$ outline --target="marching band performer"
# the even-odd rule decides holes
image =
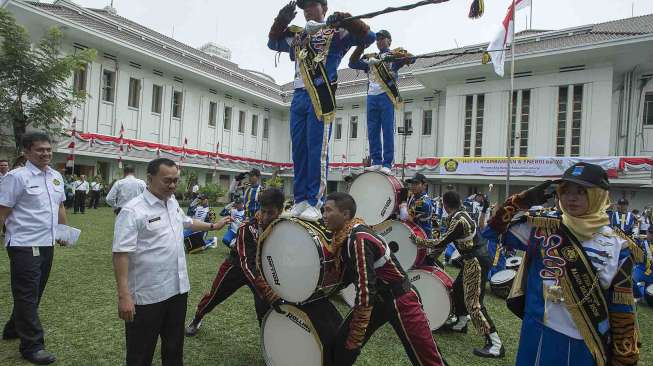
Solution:
[[[414,177],[406,181],[410,186],[411,195],[406,204],[402,204],[400,208],[400,219],[403,221],[409,221],[414,223],[417,225],[424,231],[428,239],[433,237],[432,231],[433,229],[432,223],[433,207],[433,203],[427,192],[428,184],[426,177],[420,173],[416,173]]]
[[[527,252],[507,302],[510,309],[523,319],[519,346],[516,362],[516,366],[549,365],[636,365],[639,357],[639,335],[632,291],[632,257],[641,258],[641,251],[625,235],[609,227],[610,221],[606,213],[609,200],[609,183],[607,174],[600,166],[587,163],[578,163],[568,169],[559,181],[549,181],[508,198],[489,221],[483,236],[495,238],[500,234],[504,234],[504,244]],[[527,213],[514,220],[515,214],[546,202],[551,196],[546,190],[554,183],[561,213],[556,217],[543,213]]]
[[[643,259],[636,264],[633,270],[634,292],[635,297],[639,302],[645,293],[645,289],[653,283],[653,226],[649,226],[647,229],[646,239],[641,241],[640,245],[645,255]]]
[[[449,243],[453,243],[461,255],[463,267],[455,281],[453,286],[455,314],[458,318],[458,322],[451,327],[455,331],[466,332],[469,317],[477,331],[486,337],[486,344],[482,349],[474,349],[474,355],[489,358],[499,358],[504,356],[505,350],[494,324],[483,303],[488,272],[490,265],[486,246],[479,241],[476,223],[463,207],[460,197],[456,191],[448,191],[443,196],[443,205],[448,214],[447,223],[447,231],[440,239],[426,240],[411,235],[411,239],[419,246],[435,249],[442,249]]]
[[[612,212],[610,219],[610,225],[615,228],[618,228],[629,236],[633,235],[636,224],[636,217],[628,209],[629,204],[628,199],[622,198],[618,200],[617,207],[617,211]]]
[[[443,365],[444,362],[430,331],[428,322],[418,295],[412,287],[399,263],[384,242],[361,220],[356,218],[356,203],[350,195],[345,193],[333,193],[327,197],[325,205],[325,224],[334,233],[332,243],[342,266],[344,275],[343,286],[354,283],[356,290],[355,306],[339,330],[335,342],[335,364],[339,366],[348,366],[354,363],[364,345],[376,330],[389,321],[403,344],[406,352],[413,365]]]
[[[400,48],[389,50],[393,39],[387,30],[382,30],[376,33],[376,44],[380,53],[362,55],[365,48],[358,46],[350,58],[349,67],[353,69],[365,71],[368,75],[367,119],[369,147],[371,166],[367,167],[365,171],[379,171],[390,176],[394,158],[394,133],[395,109],[400,107],[401,101],[398,84],[398,71],[404,66],[414,63],[414,58],[407,52]],[[382,61],[387,57],[399,59],[396,61]]]
[[[296,68],[293,98],[290,109],[290,130],[292,146],[292,157],[294,165],[294,193],[295,205],[291,210],[291,215],[307,220],[316,221],[321,218],[319,203],[326,189],[327,163],[327,155],[330,130],[324,127],[336,116],[335,94],[337,86],[337,69],[342,59],[349,49],[354,46],[368,47],[374,40],[376,36],[362,20],[345,20],[351,14],[338,12],[331,15],[327,20],[327,24],[338,25],[321,28],[312,33],[302,28],[289,25],[296,15],[296,6],[303,10],[307,22],[323,22],[328,9],[326,0],[299,0],[293,1],[281,9],[270,30],[268,46],[272,50],[289,53],[291,60],[295,62]]]

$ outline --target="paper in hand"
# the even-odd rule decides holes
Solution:
[[[82,231],[76,228],[61,224],[58,224],[56,228],[56,234],[55,239],[58,241],[62,241],[67,243],[67,246],[74,246],[77,242]]]

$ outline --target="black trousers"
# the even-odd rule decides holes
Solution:
[[[125,322],[127,356],[126,361],[127,366],[147,366],[151,365],[158,338],[161,337],[161,357],[163,366],[172,366],[183,365],[184,327],[187,303],[187,293],[177,295],[158,303],[146,305],[135,305],[136,312],[133,322]]]
[[[473,307],[469,299],[465,300],[465,280],[464,269],[461,269],[453,284],[454,312],[457,317],[470,315],[470,307]],[[489,324],[489,329],[490,333],[495,332],[496,330],[495,326],[484,305],[484,298],[487,281],[487,275],[491,265],[489,257],[484,255],[477,257],[478,262],[480,265],[480,293],[478,297],[478,302],[480,305],[480,311]]]
[[[97,209],[100,199],[100,191],[91,191],[90,193],[90,197],[89,208]]]
[[[24,355],[29,355],[45,348],[44,333],[38,314],[38,307],[49,277],[53,259],[54,247],[38,247],[38,253],[31,247],[14,247],[8,246],[7,250],[10,262],[11,288],[14,302],[12,313],[4,328],[4,335],[18,336],[20,340],[19,351]]]
[[[74,213],[80,212],[83,213],[85,212],[86,201],[86,197],[87,195],[85,191],[77,190],[79,191],[75,191],[74,206]]]

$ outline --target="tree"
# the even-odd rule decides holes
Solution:
[[[11,124],[16,150],[20,151],[20,140],[28,127],[41,129],[55,136],[63,134],[63,123],[70,115],[72,108],[85,100],[87,93],[74,91],[68,81],[73,72],[84,69],[88,63],[95,59],[97,51],[90,49],[69,55],[64,55],[61,51],[63,32],[57,27],[51,28],[37,44],[32,45],[29,35],[25,27],[17,24],[13,15],[5,9],[0,8],[0,122],[4,125]]]

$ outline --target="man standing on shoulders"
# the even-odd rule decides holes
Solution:
[[[144,192],[146,185],[144,181],[135,177],[134,175],[135,169],[132,167],[125,167],[123,171],[124,173],[124,178],[114,183],[106,197],[106,202],[113,208],[116,215],[120,212],[121,208],[125,205],[132,199],[138,196]]]
[[[371,160],[371,166],[366,168],[367,171],[379,171],[390,176],[394,157],[394,132],[395,108],[399,108],[401,104],[401,99],[397,82],[399,69],[406,65],[414,63],[414,58],[409,53],[402,49],[390,50],[392,39],[390,33],[386,30],[382,30],[376,33],[376,44],[380,52],[362,56],[364,48],[359,46],[350,57],[349,68],[365,71],[368,75],[367,117],[369,148]],[[382,60],[386,57],[398,59],[394,62],[386,62]]]
[[[81,175],[79,180],[75,181],[73,185],[75,190],[74,214],[80,212],[83,214],[85,213],[86,199],[87,195],[89,191],[89,185],[87,181],[85,175]]]
[[[124,205],[116,220],[113,244],[113,264],[117,284],[119,317],[125,321],[127,353],[126,365],[150,365],[159,336],[161,336],[161,359],[164,366],[183,364],[184,323],[186,314],[187,294],[190,288],[183,245],[183,228],[189,228],[195,231],[219,230],[229,222],[229,218],[225,218],[217,224],[201,222],[191,219],[184,214],[174,196],[179,179],[179,171],[174,161],[160,157],[148,163],[148,189]]]
[[[2,180],[9,170],[9,161],[5,159],[0,159],[0,182],[1,184]]]
[[[57,224],[66,224],[67,220],[64,205],[65,198],[63,177],[49,166],[52,156],[51,140],[48,136],[39,132],[23,134],[22,143],[24,153],[28,160],[26,166],[11,171],[4,177],[0,186],[0,227],[3,223],[6,228],[5,241],[10,263],[11,288],[14,301],[12,314],[3,331],[3,339],[21,338],[19,349],[23,358],[32,363],[44,365],[55,362],[55,356],[45,350],[44,333],[38,314],[38,307],[49,277],[52,263]]]
[[[351,14],[336,12],[326,20],[327,26],[310,32],[299,27],[289,26],[296,15],[296,6],[303,10],[307,22],[323,23],[328,9],[327,0],[300,0],[291,2],[281,9],[270,30],[268,47],[275,51],[289,53],[291,61],[295,62],[294,94],[290,109],[290,128],[294,173],[294,206],[291,210],[291,215],[305,220],[316,221],[321,218],[320,203],[326,188],[328,154],[328,145],[330,130],[329,124],[335,116],[336,108],[337,69],[343,57],[352,46],[360,46],[366,48],[374,41],[375,35],[362,20],[347,20]]]

